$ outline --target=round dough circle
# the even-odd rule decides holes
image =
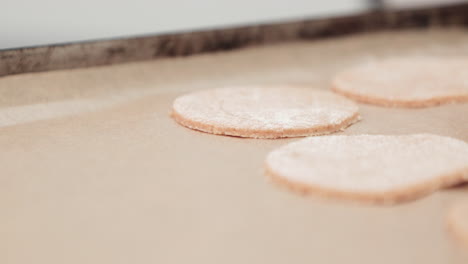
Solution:
[[[366,202],[387,204],[411,200],[427,194],[438,189],[468,180],[468,144],[462,141],[451,138],[427,134],[397,136],[375,135],[332,136],[308,138],[288,144],[273,151],[266,157],[266,174],[276,181],[302,193],[315,193],[322,195]]]
[[[258,138],[276,138],[305,136],[330,133],[341,130],[359,120],[358,108],[355,103],[347,99],[329,92],[304,87],[284,86],[275,86],[271,87],[234,87],[200,91],[181,96],[174,101],[172,115],[175,120],[184,126],[197,130],[214,134]]]
[[[406,58],[396,58],[390,59],[355,67],[343,72],[337,74],[332,83],[332,90],[360,102],[385,106],[408,107],[424,107],[453,102],[468,102],[468,59],[443,58],[427,57],[408,57]]]
[[[447,220],[449,229],[452,233],[465,248],[468,249],[468,200],[464,200],[466,201],[457,203],[451,207],[449,211]]]

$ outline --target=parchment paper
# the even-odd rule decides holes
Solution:
[[[468,35],[463,30],[386,32],[309,42],[299,42],[252,48],[236,51],[104,67],[11,76],[0,79],[0,263],[10,264],[107,263],[301,263],[466,263],[468,259],[445,230],[445,212],[452,201],[468,197],[468,189],[464,186],[441,191],[417,201],[395,206],[370,206],[298,195],[268,182],[262,174],[263,159],[268,151],[296,139],[274,140],[258,140],[208,135],[179,126],[168,115],[173,98],[188,91],[239,84],[284,83],[308,84],[319,89],[327,89],[333,73],[350,65],[386,57],[425,54],[444,56],[468,56]],[[343,134],[403,134],[424,132],[453,137],[468,141],[468,104],[455,104],[421,109],[384,108],[360,104],[363,120],[347,129]]]

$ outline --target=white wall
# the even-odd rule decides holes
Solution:
[[[304,17],[325,16],[362,12],[366,6],[366,0],[330,0],[326,1],[314,0],[170,0],[129,0],[125,1],[117,0],[0,0],[0,49],[97,39],[191,30],[211,28],[224,26],[287,20]]]

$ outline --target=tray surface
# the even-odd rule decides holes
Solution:
[[[302,197],[269,183],[262,174],[263,159],[269,150],[298,139],[258,140],[216,136],[193,131],[177,125],[168,115],[173,99],[188,91],[231,85],[273,83],[293,83],[309,85],[318,89],[327,89],[333,73],[353,64],[392,56],[425,55],[468,57],[468,35],[464,30],[438,30],[388,32],[367,34],[317,41],[303,41],[218,53],[92,68],[0,77],[0,163],[0,263],[16,264],[25,263],[289,263],[466,263],[466,258],[445,230],[445,212],[451,202],[468,196],[468,189],[462,186],[441,191],[414,202],[389,207],[369,206],[310,197]],[[388,134],[433,133],[468,141],[468,104],[456,104],[420,109],[385,108],[360,104],[363,120],[347,129],[343,134]]]

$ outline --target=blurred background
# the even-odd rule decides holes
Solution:
[[[278,22],[308,18],[338,16],[360,13],[370,9],[379,7],[394,8],[404,8],[413,6],[457,2],[457,0],[332,0],[327,1],[311,0],[290,0],[286,1],[274,0],[173,0],[169,1],[155,0],[136,0],[130,1],[108,0],[82,0],[78,1],[56,0],[43,0],[39,1],[23,0],[2,0],[2,7],[0,11],[0,49],[9,49],[13,48],[91,40],[169,33],[273,22]]]

